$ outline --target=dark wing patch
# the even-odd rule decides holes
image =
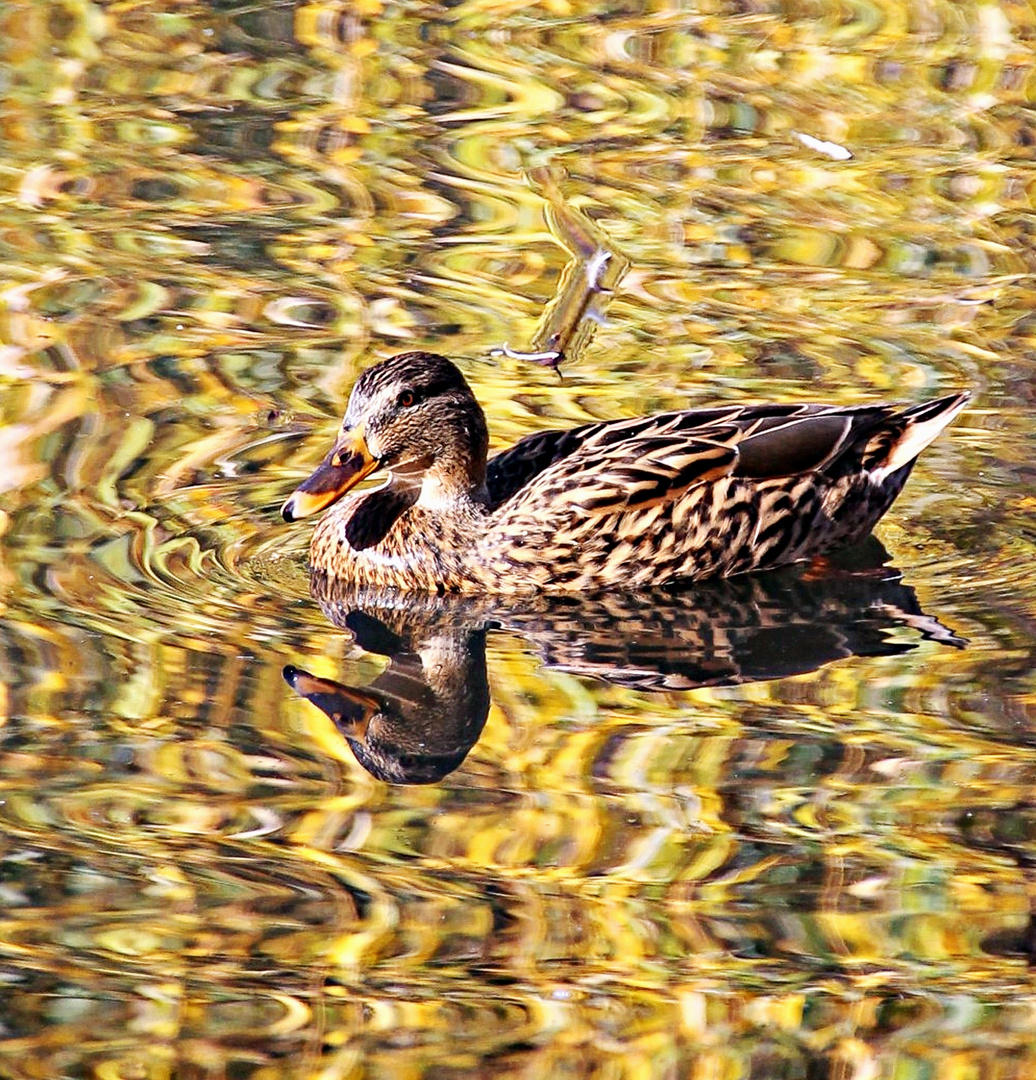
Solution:
[[[350,546],[357,552],[375,545],[382,541],[400,516],[415,503],[418,491],[411,488],[382,487],[371,491],[360,499],[346,523],[345,534]]]
[[[737,475],[757,479],[795,475],[819,469],[839,452],[852,425],[851,418],[843,414],[830,414],[782,421],[769,425],[746,436],[739,445],[740,457]]]

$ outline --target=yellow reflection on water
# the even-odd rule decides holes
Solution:
[[[446,8],[379,2],[11,3],[0,9],[0,861],[0,1070],[11,1077],[654,1076],[1029,1076],[1032,1072],[1034,645],[1032,171],[1033,11],[1010,3],[859,4],[822,9],[469,0]],[[429,684],[421,650],[379,648],[334,626],[309,593],[306,527],[285,528],[276,508],[321,453],[352,379],[373,358],[420,345],[457,355],[488,412],[495,447],[541,428],[712,401],[913,399],[970,386],[976,405],[926,455],[880,531],[904,582],[869,585],[864,604],[808,584],[777,602],[762,583],[737,596],[629,611],[464,613],[462,683],[484,677],[491,699],[444,756],[438,783],[388,785],[360,763],[370,728],[341,730],[283,681],[286,664],[348,689],[393,695],[396,759],[414,765],[413,734],[450,695],[449,679]],[[493,350],[545,352],[563,344],[563,375]],[[610,257],[590,296],[575,287],[601,251]]]

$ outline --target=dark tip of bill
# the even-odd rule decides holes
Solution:
[[[296,520],[293,510],[293,499],[289,498],[283,505],[281,509],[281,515],[286,522],[291,523]]]

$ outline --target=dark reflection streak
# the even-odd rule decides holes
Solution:
[[[982,943],[983,950],[989,954],[1002,956],[1023,955],[1031,967],[1036,965],[1036,859],[1031,852],[1031,845],[1036,833],[1036,806],[1030,801],[1023,801],[1016,804],[993,807],[967,806],[959,811],[953,826],[963,844],[976,850],[993,853],[1013,863],[1023,875],[1028,885],[1027,891],[1029,911],[1023,925],[1001,929],[985,938]]]
[[[912,650],[916,643],[890,640],[888,630],[909,626],[926,639],[959,647],[965,642],[921,610],[913,589],[903,584],[875,539],[833,562],[703,584],[681,591],[621,594],[502,597],[444,597],[362,589],[314,576],[310,585],[325,614],[367,651],[389,657],[389,667],[364,689],[313,676],[292,664],[283,670],[289,685],[330,717],[365,770],[390,783],[432,783],[459,767],[482,731],[491,705],[486,665],[486,634],[492,628],[520,634],[537,649],[546,667],[643,691],[672,691],[759,681],[806,673],[847,656],[888,656]]]

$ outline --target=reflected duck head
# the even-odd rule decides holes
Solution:
[[[460,766],[480,735],[489,711],[489,693],[483,656],[481,668],[469,673],[459,668],[444,675],[451,687],[435,688],[425,679],[420,659],[412,654],[400,654],[374,685],[361,689],[322,678],[290,664],[283,669],[283,676],[294,691],[324,712],[347,742],[358,763],[375,778],[393,784],[427,784],[437,782]]]

